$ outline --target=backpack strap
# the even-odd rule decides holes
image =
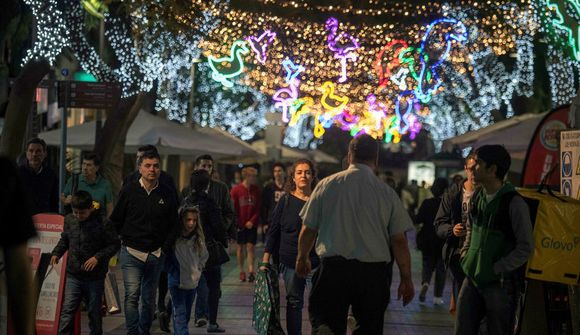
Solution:
[[[509,214],[510,206],[512,199],[517,196],[521,197],[517,191],[511,191],[502,195],[498,209],[495,215],[494,221],[496,221],[496,227],[503,232],[506,237],[509,241],[515,242],[515,234],[513,230],[511,219]]]

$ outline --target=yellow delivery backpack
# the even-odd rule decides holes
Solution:
[[[544,193],[535,189],[527,189],[517,188],[518,193],[523,197],[530,208],[535,245],[533,254],[527,264],[526,274],[527,278],[573,285],[580,285],[580,201],[563,195],[550,192]]]

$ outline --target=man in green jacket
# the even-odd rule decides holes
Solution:
[[[475,182],[480,184],[484,188],[471,203],[468,231],[462,253],[462,267],[466,276],[459,294],[455,330],[455,335],[477,334],[482,318],[487,317],[488,333],[496,335],[511,334],[514,323],[517,301],[521,287],[522,274],[518,272],[532,254],[534,244],[528,207],[524,200],[509,182],[504,182],[504,178],[510,167],[511,159],[504,147],[499,145],[485,145],[476,150],[475,165],[473,169]]]

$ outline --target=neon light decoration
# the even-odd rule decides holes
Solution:
[[[259,37],[251,36],[247,37],[246,39],[250,45],[252,49],[256,55],[256,59],[262,64],[266,64],[265,63],[267,57],[266,55],[267,49],[273,42],[276,37],[276,33],[272,32],[269,30],[265,30]]]
[[[305,97],[294,100],[292,103],[291,110],[291,118],[288,126],[293,126],[297,125],[302,115],[306,115],[310,113],[311,109],[314,104],[314,100],[310,97]]]
[[[392,75],[392,73],[397,67],[401,66],[401,61],[398,55],[400,55],[401,51],[408,48],[408,44],[403,40],[393,40],[380,50],[373,65],[373,67],[377,73],[379,77],[379,87],[385,87]],[[383,67],[383,59],[386,58],[390,60]],[[401,84],[396,84],[399,86]]]
[[[212,71],[212,78],[220,83],[224,86],[229,88],[233,87],[233,83],[230,80],[242,73],[244,66],[243,55],[247,54],[249,51],[245,42],[240,40],[234,42],[231,48],[229,57],[217,58],[208,55],[208,63]]]
[[[384,104],[377,102],[375,94],[369,94],[366,99],[368,106],[369,115],[374,121],[374,130],[378,130],[381,129],[382,121],[386,114],[387,108]]]
[[[571,50],[572,55],[576,60],[580,60],[580,29],[578,19],[580,16],[580,7],[577,0],[564,0],[560,1],[562,4],[555,1],[545,0],[545,3],[549,13],[553,14],[557,18],[551,18],[551,22],[555,29],[562,31],[565,35],[566,39],[564,42]],[[576,29],[572,29],[571,27],[576,27]],[[560,8],[561,5],[564,8]]]
[[[341,75],[338,81],[342,83],[347,80],[346,69],[347,58],[353,61],[356,61],[356,55],[355,50],[359,48],[358,40],[349,34],[344,32],[338,35],[337,36],[338,24],[338,20],[331,16],[326,22],[325,28],[330,31],[327,37],[327,44],[329,49],[334,52],[334,57],[340,59],[341,63]],[[347,40],[346,43],[342,43],[341,40]]]
[[[282,63],[282,65],[287,74],[286,73],[285,81],[289,84],[291,84],[294,79],[297,78],[298,75],[306,69],[303,66],[294,64],[289,58],[286,58]]]
[[[467,41],[467,29],[463,23],[454,19],[438,19],[429,25],[420,45],[420,54],[421,68],[415,93],[418,99],[425,103],[430,101],[432,96],[443,83],[437,73],[437,68],[448,58],[451,47],[453,41],[462,42]],[[451,25],[451,30],[445,34],[445,44],[443,48],[439,48],[439,41],[431,41],[432,37],[437,34],[432,33],[437,26],[443,24]],[[427,74],[429,69],[433,77],[433,83],[429,83],[427,79]],[[437,58],[432,55],[439,55]]]
[[[299,81],[296,79],[294,79],[287,88],[281,88],[274,93],[273,98],[275,102],[275,108],[282,108],[282,118],[283,122],[287,123],[289,122],[288,115],[288,109],[293,106],[293,102],[298,98],[298,91]]]
[[[90,14],[95,17],[100,19],[104,19],[104,15],[103,13],[108,11],[108,7],[107,6],[103,1],[95,0],[81,0],[81,3],[85,10]]]

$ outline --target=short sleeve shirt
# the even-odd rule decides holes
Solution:
[[[390,243],[391,236],[413,229],[412,221],[394,190],[375,176],[371,168],[363,164],[353,164],[346,170],[335,174],[324,179],[317,185],[310,198],[300,213],[304,224],[311,229],[318,230],[318,236],[316,244],[316,252],[321,257],[341,256],[350,259],[354,259],[364,262],[391,262]]]
[[[86,191],[91,194],[93,200],[98,202],[100,206],[100,212],[106,214],[106,208],[107,204],[111,203],[112,205],[113,199],[111,183],[100,175],[98,175],[94,183],[88,183],[83,175],[80,175],[79,179],[78,188],[77,190],[81,190]],[[66,184],[63,192],[65,196],[71,195],[72,182],[72,178],[69,178]]]

